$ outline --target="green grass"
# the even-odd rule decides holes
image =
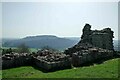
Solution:
[[[30,50],[30,52],[37,52],[39,50],[35,48],[29,48]]]
[[[0,80],[2,77],[2,70],[0,70]]]
[[[95,64],[90,66],[84,67],[74,68],[70,69],[60,70],[58,71],[45,73],[39,70],[35,69],[34,68],[30,66],[26,66],[17,68],[7,69],[2,71],[2,74],[3,78],[117,78],[118,76],[118,60],[120,60],[120,58],[116,58],[116,59],[109,60],[104,62],[105,63],[99,64]]]

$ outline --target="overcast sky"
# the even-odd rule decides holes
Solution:
[[[88,23],[93,26],[92,27],[93,30],[98,29],[98,30],[101,29],[110,27],[114,32],[115,39],[117,39],[118,35],[118,3],[116,2],[98,2],[72,3],[66,2],[68,3],[59,2],[55,3],[57,2],[8,2],[6,3],[2,3],[2,30],[3,32],[2,37],[7,38],[22,38],[27,36],[44,35],[55,35],[61,37],[80,37],[82,33],[82,29],[86,23]]]

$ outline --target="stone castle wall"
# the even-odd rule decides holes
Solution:
[[[86,50],[82,50],[72,54],[72,65],[78,67],[76,66],[81,66],[86,64],[91,63],[98,61],[99,63],[100,60],[112,58],[113,56],[113,51],[109,50],[107,50],[99,48],[90,48]]]
[[[86,64],[90,62],[93,62],[98,60],[102,60],[110,58],[114,56],[113,43],[113,32],[110,28],[106,28],[102,30],[91,30],[91,25],[87,24],[86,24],[83,29],[83,35],[82,33],[81,39],[77,44],[72,47],[67,49],[67,51],[66,49],[64,53],[67,54],[69,54],[72,58],[72,65],[75,66],[80,66],[84,64]]]
[[[71,57],[68,55],[63,54],[61,53],[57,53],[53,51],[54,52],[52,52],[48,50],[39,50],[41,51],[37,51],[39,52],[34,54],[25,53],[17,54],[19,53],[14,53],[6,54],[2,55],[2,69],[7,69],[17,67],[24,66],[28,66],[26,65],[30,66],[34,66],[33,65],[39,68],[43,69],[47,71],[53,71],[61,69],[71,68]]]
[[[29,54],[28,56],[28,53],[24,53],[20,54],[16,53],[14,54],[6,54],[2,56],[2,69],[5,69],[17,67],[21,66],[30,65],[32,64],[32,58]]]
[[[41,51],[43,50],[41,50],[39,51],[38,52],[36,56],[34,56],[34,61],[35,65],[48,71],[52,71],[60,69],[70,68],[71,66],[71,59],[69,55],[65,55],[65,54],[52,51],[46,50]]]
[[[61,69],[70,68],[71,66],[71,59],[69,57],[67,60],[59,61],[55,61],[51,62],[45,61],[40,59],[34,58],[34,62],[37,67],[44,69],[48,71],[53,71]]]
[[[113,39],[114,35],[113,37],[113,32],[110,28],[106,28],[102,30],[91,30],[91,25],[87,24],[86,24],[83,29],[83,32],[80,43],[83,43],[87,42],[91,44],[96,47],[99,47],[104,49],[113,50]]]

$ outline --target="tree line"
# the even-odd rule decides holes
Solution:
[[[13,49],[12,48],[6,49],[2,49],[2,54],[6,54],[9,53],[9,54],[13,52],[20,53],[30,53],[29,47],[27,46],[23,43],[24,44],[20,44],[17,48]]]

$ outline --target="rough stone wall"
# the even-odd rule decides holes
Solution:
[[[72,62],[73,66],[79,66],[83,64],[87,64],[87,63],[96,61],[97,60],[102,60],[106,58],[106,59],[112,57],[113,57],[113,32],[110,28],[106,28],[102,30],[91,30],[91,25],[87,24],[86,24],[83,29],[83,33],[81,37],[81,40],[77,43],[79,44],[74,45],[73,47],[69,48],[63,53],[68,54],[72,57]]]
[[[2,55],[2,69],[7,69],[21,66],[25,66],[27,65],[31,66],[33,65],[48,71],[52,71],[62,69],[71,68],[71,57],[68,55],[62,53],[54,52],[56,51],[46,50],[42,50],[38,51],[38,53],[32,54],[32,55],[28,53],[20,53],[22,54],[14,53],[6,54]]]
[[[91,30],[91,25],[87,24],[86,24],[83,29],[82,31],[83,33],[81,37],[81,39],[80,43],[87,43],[85,42],[91,43],[91,41],[90,36],[92,31]]]
[[[32,64],[32,58],[29,54],[28,56],[28,53],[23,53],[21,54],[15,53],[13,54],[6,54],[2,56],[2,69],[5,69],[17,67],[21,66],[30,65]]]
[[[100,61],[104,59],[108,59],[112,57],[113,57],[113,51],[99,48],[93,47],[95,48],[90,48],[86,50],[82,50],[74,53],[72,55],[72,65],[78,67],[76,66],[81,66],[85,64],[96,62],[96,61]]]
[[[34,58],[34,61],[36,66],[48,71],[53,71],[61,69],[70,68],[71,66],[71,59],[69,58],[66,60],[62,61],[58,61],[48,62],[40,59]]]
[[[59,53],[48,50],[40,50],[42,51],[38,51],[38,54],[34,56],[34,61],[35,65],[48,71],[52,71],[60,69],[70,68],[71,66],[71,59],[69,55],[66,55],[62,53]]]
[[[81,41],[78,43],[86,43],[87,42],[91,44],[96,47],[99,47],[104,49],[113,50],[113,39],[114,35],[113,37],[113,32],[110,28],[106,28],[102,30],[91,30],[91,25],[87,24],[86,24],[83,29],[83,33],[81,37]]]

